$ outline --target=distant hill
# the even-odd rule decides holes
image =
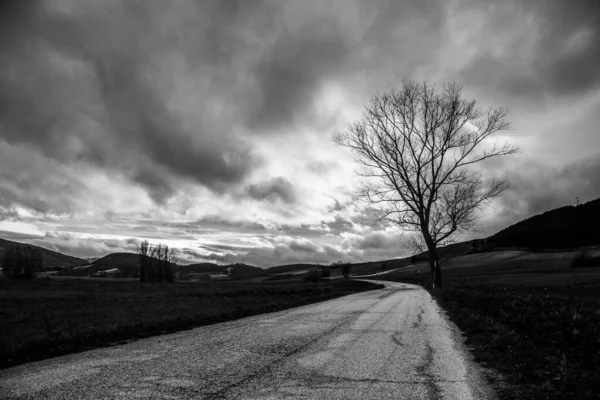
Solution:
[[[582,247],[600,245],[600,231],[597,227],[600,223],[600,198],[577,206],[566,206],[554,209],[534,216],[514,224],[483,240],[479,239],[451,244],[437,248],[441,258],[451,258],[476,252],[506,249],[518,249],[536,251],[572,249]],[[427,259],[428,251],[411,257],[412,261],[423,261]]]
[[[477,242],[479,240],[469,240],[471,241],[459,242],[450,244],[443,246],[438,247],[438,256],[441,258],[451,258],[473,252],[474,248],[474,242]],[[414,255],[408,258],[413,263],[415,262],[427,260],[429,253],[428,251],[422,253]]]
[[[556,249],[569,249],[600,244],[600,198],[577,206],[565,206],[534,216],[512,225],[487,238],[452,244],[438,248],[441,257],[450,258],[470,253],[497,249],[516,248],[536,251]],[[45,270],[78,267],[71,270],[83,274],[87,274],[117,268],[123,273],[130,276],[139,274],[139,255],[134,253],[113,253],[100,258],[87,260],[63,254],[37,246],[32,246],[41,250]],[[233,278],[241,278],[271,274],[291,273],[298,271],[319,268],[320,264],[301,263],[275,266],[266,270],[241,263],[228,265],[220,265],[212,263],[197,263],[186,265],[174,265],[174,271],[182,273],[199,273],[226,274]],[[427,252],[414,256],[386,261],[386,269],[404,267],[417,261],[426,260]],[[0,261],[6,248],[20,243],[0,238]],[[353,264],[357,267],[371,268],[380,266],[384,261]]]
[[[263,275],[266,275],[265,269],[241,263],[225,265],[220,265],[212,263],[194,263],[196,264],[180,265],[176,267],[176,271],[185,274],[201,273],[220,274],[228,275],[232,279],[240,279]]]
[[[184,265],[173,264],[173,272],[185,274],[194,273],[226,274],[233,278],[237,278],[256,275],[264,273],[263,269],[241,263],[228,265],[220,265],[213,263],[196,263]],[[86,271],[88,273],[117,268],[126,275],[137,276],[140,268],[139,255],[135,253],[112,253],[91,263]]]
[[[177,271],[184,273],[225,273],[226,269],[224,266],[212,263],[193,263],[195,264],[181,265],[176,266]]]
[[[298,263],[298,264],[283,265],[271,267],[266,270],[269,274],[288,273],[296,271],[304,270],[308,270],[322,267],[320,264],[311,264],[307,263],[307,264]]]
[[[600,198],[577,206],[566,206],[551,210],[524,220],[502,230],[487,239],[486,247],[519,247],[534,250],[575,248],[600,244]]]
[[[371,269],[376,268],[378,269],[385,268],[385,270],[400,268],[405,267],[412,264],[411,257],[404,257],[406,258],[391,259],[378,261],[374,261],[361,263],[357,263],[353,264],[353,271],[357,271],[357,268],[364,268],[370,271]]]
[[[44,265],[42,269],[46,270],[69,267],[78,266],[88,264],[87,260],[67,255],[37,246],[26,244],[33,247],[39,249],[42,255]],[[16,242],[4,239],[0,239],[0,260],[3,258],[5,249],[12,246],[23,243]]]
[[[112,253],[98,259],[91,263],[91,267],[93,272],[116,268],[127,274],[138,274],[140,267],[139,254],[122,252],[120,253]]]

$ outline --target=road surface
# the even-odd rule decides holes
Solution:
[[[438,307],[427,292],[417,286],[395,283],[386,283],[385,289],[359,293],[320,303],[137,341],[128,344],[31,363],[0,371],[0,398],[47,399],[393,399],[496,399],[495,394],[484,381],[476,365],[471,361],[455,327],[441,315]]]

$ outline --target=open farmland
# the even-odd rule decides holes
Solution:
[[[256,284],[240,282],[196,284],[143,284],[118,280],[61,280],[40,279],[32,281],[14,281],[0,280],[0,368],[29,361],[147,336],[187,329],[194,327],[307,304],[379,287],[371,283],[343,280],[334,280],[318,284],[295,282],[282,284],[277,282]]]
[[[539,253],[510,251],[467,255],[451,259],[443,269],[445,290],[430,290],[452,319],[464,332],[479,362],[500,372],[502,376],[489,375],[502,399],[596,399],[600,389],[600,267],[574,268],[570,266],[577,252]],[[424,264],[417,265],[392,272],[378,279],[419,283],[430,287],[429,268]]]

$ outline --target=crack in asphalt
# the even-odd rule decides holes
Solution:
[[[427,348],[423,363],[416,368],[417,372],[422,376],[426,378],[425,382],[424,382],[428,390],[429,400],[442,400],[442,395],[441,390],[436,383],[439,382],[444,382],[444,380],[436,379],[433,373],[432,368],[434,357],[434,353],[435,351],[431,345],[427,343]]]
[[[208,393],[209,399],[215,399],[224,398],[228,391],[236,387],[241,385],[269,372],[272,367],[293,355],[299,353],[300,351],[344,326],[350,323],[358,315],[360,315],[374,307],[387,297],[393,294],[395,290],[390,288],[389,292],[380,297],[370,306],[364,310],[349,313],[350,316],[337,325],[314,338],[286,353],[253,372],[236,382],[226,386],[213,393]]]
[[[397,345],[400,346],[404,346],[404,345],[401,341],[402,333],[397,331],[397,332],[392,335],[391,336],[392,341]]]
[[[421,385],[429,383],[429,376],[424,379],[398,380],[390,379],[368,378],[353,378],[324,375],[314,375],[309,378],[306,378],[302,376],[293,376],[295,379],[308,381],[319,384],[318,380],[322,380],[326,382],[344,382],[367,383],[375,384],[374,383],[411,384],[417,384]],[[467,380],[454,380],[436,379],[435,382],[446,383],[463,383]],[[285,385],[281,386],[285,388]]]
[[[314,308],[296,308],[276,315],[257,317],[221,324],[213,329],[204,329],[188,335],[169,336],[149,341],[145,345],[123,347],[123,351],[109,354],[99,352],[93,361],[76,356],[65,365],[49,362],[30,377],[23,377],[17,387],[30,388],[19,394],[18,399],[47,398],[180,398],[185,399],[276,398],[359,398],[372,399],[421,398],[426,400],[495,398],[478,375],[477,365],[471,365],[454,328],[444,323],[445,317],[426,293],[407,293],[395,288],[384,290],[331,303],[327,302]],[[76,367],[82,381],[73,381],[69,368]],[[91,364],[102,367],[99,373],[84,373]],[[35,384],[39,375],[46,384]],[[59,381],[62,375],[67,381]]]

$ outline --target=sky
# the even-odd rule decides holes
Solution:
[[[498,137],[523,148],[520,154],[492,160],[476,167],[484,176],[507,179],[512,187],[480,213],[478,232],[456,238],[486,237],[513,223],[552,208],[600,198],[600,0],[490,0],[404,1],[316,0],[160,1],[25,0],[0,2],[0,236],[81,257],[96,257],[118,251],[133,251],[141,239],[176,247],[180,262],[243,262],[263,267],[300,262],[369,261],[410,255],[409,234],[399,227],[378,223],[372,206],[357,199],[356,167],[348,150],[335,145],[330,137],[357,119],[373,94],[400,87],[403,78],[432,83],[458,82],[466,99],[475,99],[480,107],[506,107],[512,128]]]

